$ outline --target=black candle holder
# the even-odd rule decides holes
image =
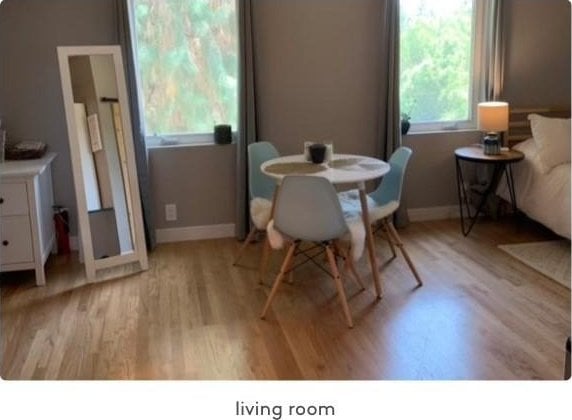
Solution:
[[[312,162],[316,164],[320,164],[324,162],[326,153],[326,145],[318,143],[317,144],[313,144],[309,147],[310,157]]]

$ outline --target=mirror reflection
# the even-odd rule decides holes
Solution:
[[[122,125],[121,110],[118,99],[118,92],[113,55],[81,55],[69,57],[69,67],[71,78],[78,144],[80,153],[80,165],[83,177],[88,215],[91,232],[94,258],[99,259],[131,253],[134,249],[134,230],[128,178],[124,131]]]

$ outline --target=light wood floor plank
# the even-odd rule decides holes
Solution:
[[[265,286],[258,283],[258,265],[262,242],[247,246],[239,267],[231,266],[240,243],[231,239],[161,244],[150,256],[150,270],[120,278],[87,283],[76,257],[51,257],[47,265],[47,286],[36,288],[32,272],[1,273],[1,372],[3,379],[462,379],[562,379],[565,338],[570,335],[570,291],[499,250],[497,244],[553,239],[553,235],[532,222],[508,219],[500,221],[480,220],[468,237],[463,237],[457,220],[413,223],[399,233],[425,284],[419,288],[403,257],[392,258],[388,243],[377,237],[377,254],[385,292],[383,300],[377,301],[366,256],[355,267],[368,288],[362,292],[351,279],[343,279],[355,328],[347,329],[332,280],[314,265],[306,264],[296,270],[293,283],[284,282],[263,321],[258,317],[285,253],[273,252]]]

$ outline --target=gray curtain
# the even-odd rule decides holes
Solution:
[[[399,37],[400,33],[399,10],[399,0],[386,0],[383,5],[381,25],[381,49],[380,54],[381,64],[379,98],[380,103],[379,107],[380,111],[378,130],[379,139],[378,143],[379,147],[378,156],[384,160],[388,160],[394,151],[401,146],[400,117],[399,88]]]
[[[378,156],[386,161],[390,158],[394,151],[402,145],[400,122],[399,77],[399,63],[400,59],[399,50],[400,27],[399,0],[386,0],[382,7],[381,26],[381,48],[379,57],[381,61],[379,98],[380,113],[378,123],[378,145],[379,149]],[[405,204],[406,190],[404,189],[402,193],[401,205],[395,215],[394,223],[398,228],[408,224],[407,208]]]
[[[482,99],[487,101],[500,100],[503,88],[504,68],[505,38],[503,20],[503,0],[489,0],[485,8],[486,17],[485,32],[485,37],[486,43],[484,56],[483,83]]]
[[[238,136],[236,140],[237,171],[236,182],[236,237],[242,241],[248,232],[250,223],[249,212],[248,173],[247,160],[247,151],[248,145],[256,141],[257,135],[254,56],[254,37],[252,17],[253,13],[253,0],[237,0],[237,11],[239,39],[239,109]]]
[[[504,72],[505,38],[503,20],[503,10],[504,0],[484,0],[482,12],[484,23],[482,28],[483,34],[482,33],[483,44],[481,54],[482,60],[480,68],[481,82],[479,96],[479,101],[491,101],[502,100]],[[488,184],[492,176],[492,167],[479,165],[476,169],[476,178],[478,183],[484,185]],[[504,133],[501,133],[501,140],[504,145]]]
[[[151,206],[152,204],[149,172],[143,125],[141,118],[142,114],[138,97],[137,70],[134,52],[134,43],[135,39],[132,35],[130,14],[131,0],[116,0],[116,5],[118,40],[122,48],[122,51],[127,88],[129,97],[130,109],[135,156],[141,200],[146,242],[149,251],[155,247],[156,241]]]

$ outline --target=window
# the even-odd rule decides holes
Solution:
[[[400,94],[401,112],[411,115],[412,131],[429,131],[468,128],[475,128],[474,116],[480,83],[477,76],[479,72],[477,67],[481,61],[476,35],[482,31],[482,24],[477,20],[485,18],[479,9],[481,0],[400,0]]]
[[[149,144],[154,144],[160,139],[176,142],[212,142],[213,125],[218,124],[228,124],[237,127],[238,102],[237,95],[238,51],[235,0],[132,0],[135,25],[136,53],[143,106],[145,133]]]

